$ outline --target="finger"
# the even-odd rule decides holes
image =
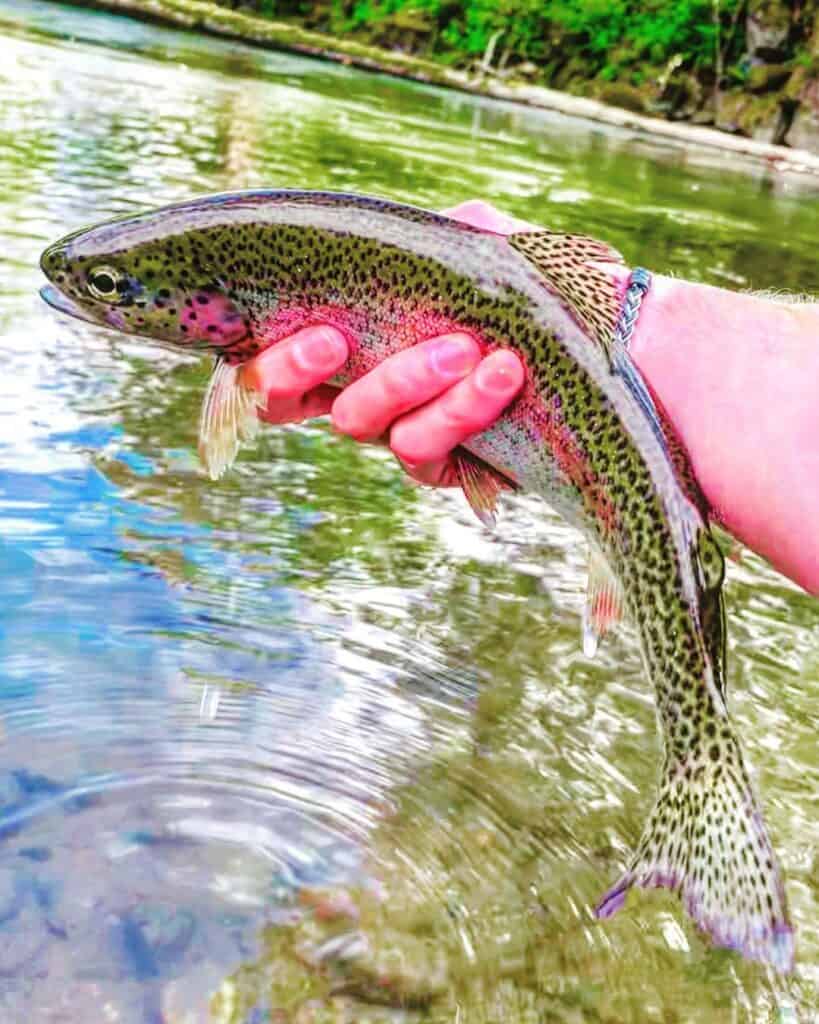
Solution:
[[[341,368],[348,356],[348,346],[344,335],[335,328],[323,324],[305,328],[260,353],[244,367],[242,374],[243,383],[264,395],[270,400],[295,398],[309,391],[329,378]]]
[[[523,231],[537,231],[543,229],[533,224],[513,217],[500,211],[490,204],[481,200],[470,200],[441,212],[451,217],[473,226],[505,235]]]
[[[340,431],[360,440],[371,440],[379,437],[396,418],[434,398],[470,373],[480,363],[481,351],[477,342],[468,335],[457,333],[428,340],[390,356],[359,380],[349,385],[336,400],[332,412],[334,426]]]
[[[444,459],[450,451],[473,435],[490,426],[522,388],[525,378],[524,367],[516,354],[509,350],[496,350],[483,359],[477,369],[435,401],[401,418],[393,427],[390,434],[390,447],[401,460],[417,465]]]
[[[289,398],[269,398],[266,408],[258,410],[259,418],[271,424],[292,423],[329,414],[335,400],[339,393],[339,389],[328,385],[321,385],[304,394]]]

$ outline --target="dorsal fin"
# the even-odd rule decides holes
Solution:
[[[515,233],[507,237],[509,244],[527,258],[570,306],[581,323],[609,354],[620,309],[620,299],[615,281],[602,270],[590,264],[602,262],[622,263],[623,259],[620,253],[604,243],[583,235],[567,234],[545,231]]]

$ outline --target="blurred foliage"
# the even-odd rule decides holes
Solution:
[[[736,30],[737,17],[746,0],[605,0],[555,0],[547,5],[537,0],[331,0],[312,4],[301,0],[247,0],[241,4],[269,17],[300,18],[317,28],[335,33],[366,32],[379,42],[459,62],[493,54],[504,62],[535,62],[549,79],[571,58],[582,58],[588,75],[609,79],[646,62],[660,66],[670,61],[693,68],[713,69],[721,62],[739,61],[744,45],[744,33]]]

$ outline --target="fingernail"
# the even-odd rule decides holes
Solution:
[[[429,359],[432,370],[441,376],[454,379],[466,376],[473,369],[481,357],[474,341],[466,335],[457,335],[446,339],[433,346],[429,354]]]
[[[313,328],[305,336],[296,340],[293,345],[293,359],[302,370],[309,371],[321,370],[325,368],[335,368],[346,359],[347,353],[346,341],[340,333],[331,328]]]
[[[512,352],[500,350],[493,353],[483,361],[476,372],[475,380],[478,388],[483,391],[501,395],[514,393],[520,386],[521,382],[520,362]]]

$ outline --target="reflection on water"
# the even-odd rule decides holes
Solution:
[[[36,298],[38,252],[65,231],[103,217],[212,190],[263,185],[356,189],[439,207],[479,194],[530,220],[603,236],[640,263],[731,286],[819,290],[815,253],[819,208],[805,183],[770,179],[561,118],[46,3],[0,0],[4,58],[0,70],[0,705],[0,1020],[232,1023],[331,1020],[679,1022],[810,1019],[819,980],[819,772],[814,725],[819,718],[817,605],[748,554],[729,569],[732,708],[760,778],[799,930],[799,972],[785,983],[702,943],[669,897],[643,897],[605,926],[593,922],[589,909],[621,868],[649,808],[659,760],[652,700],[628,628],[611,639],[593,664],[580,654],[578,618],[585,568],[576,536],[535,500],[513,500],[495,537],[474,524],[458,497],[410,488],[386,454],[348,445],[318,426],[267,432],[227,479],[211,485],[197,468],[192,443],[207,367],[74,323],[57,322]]]

